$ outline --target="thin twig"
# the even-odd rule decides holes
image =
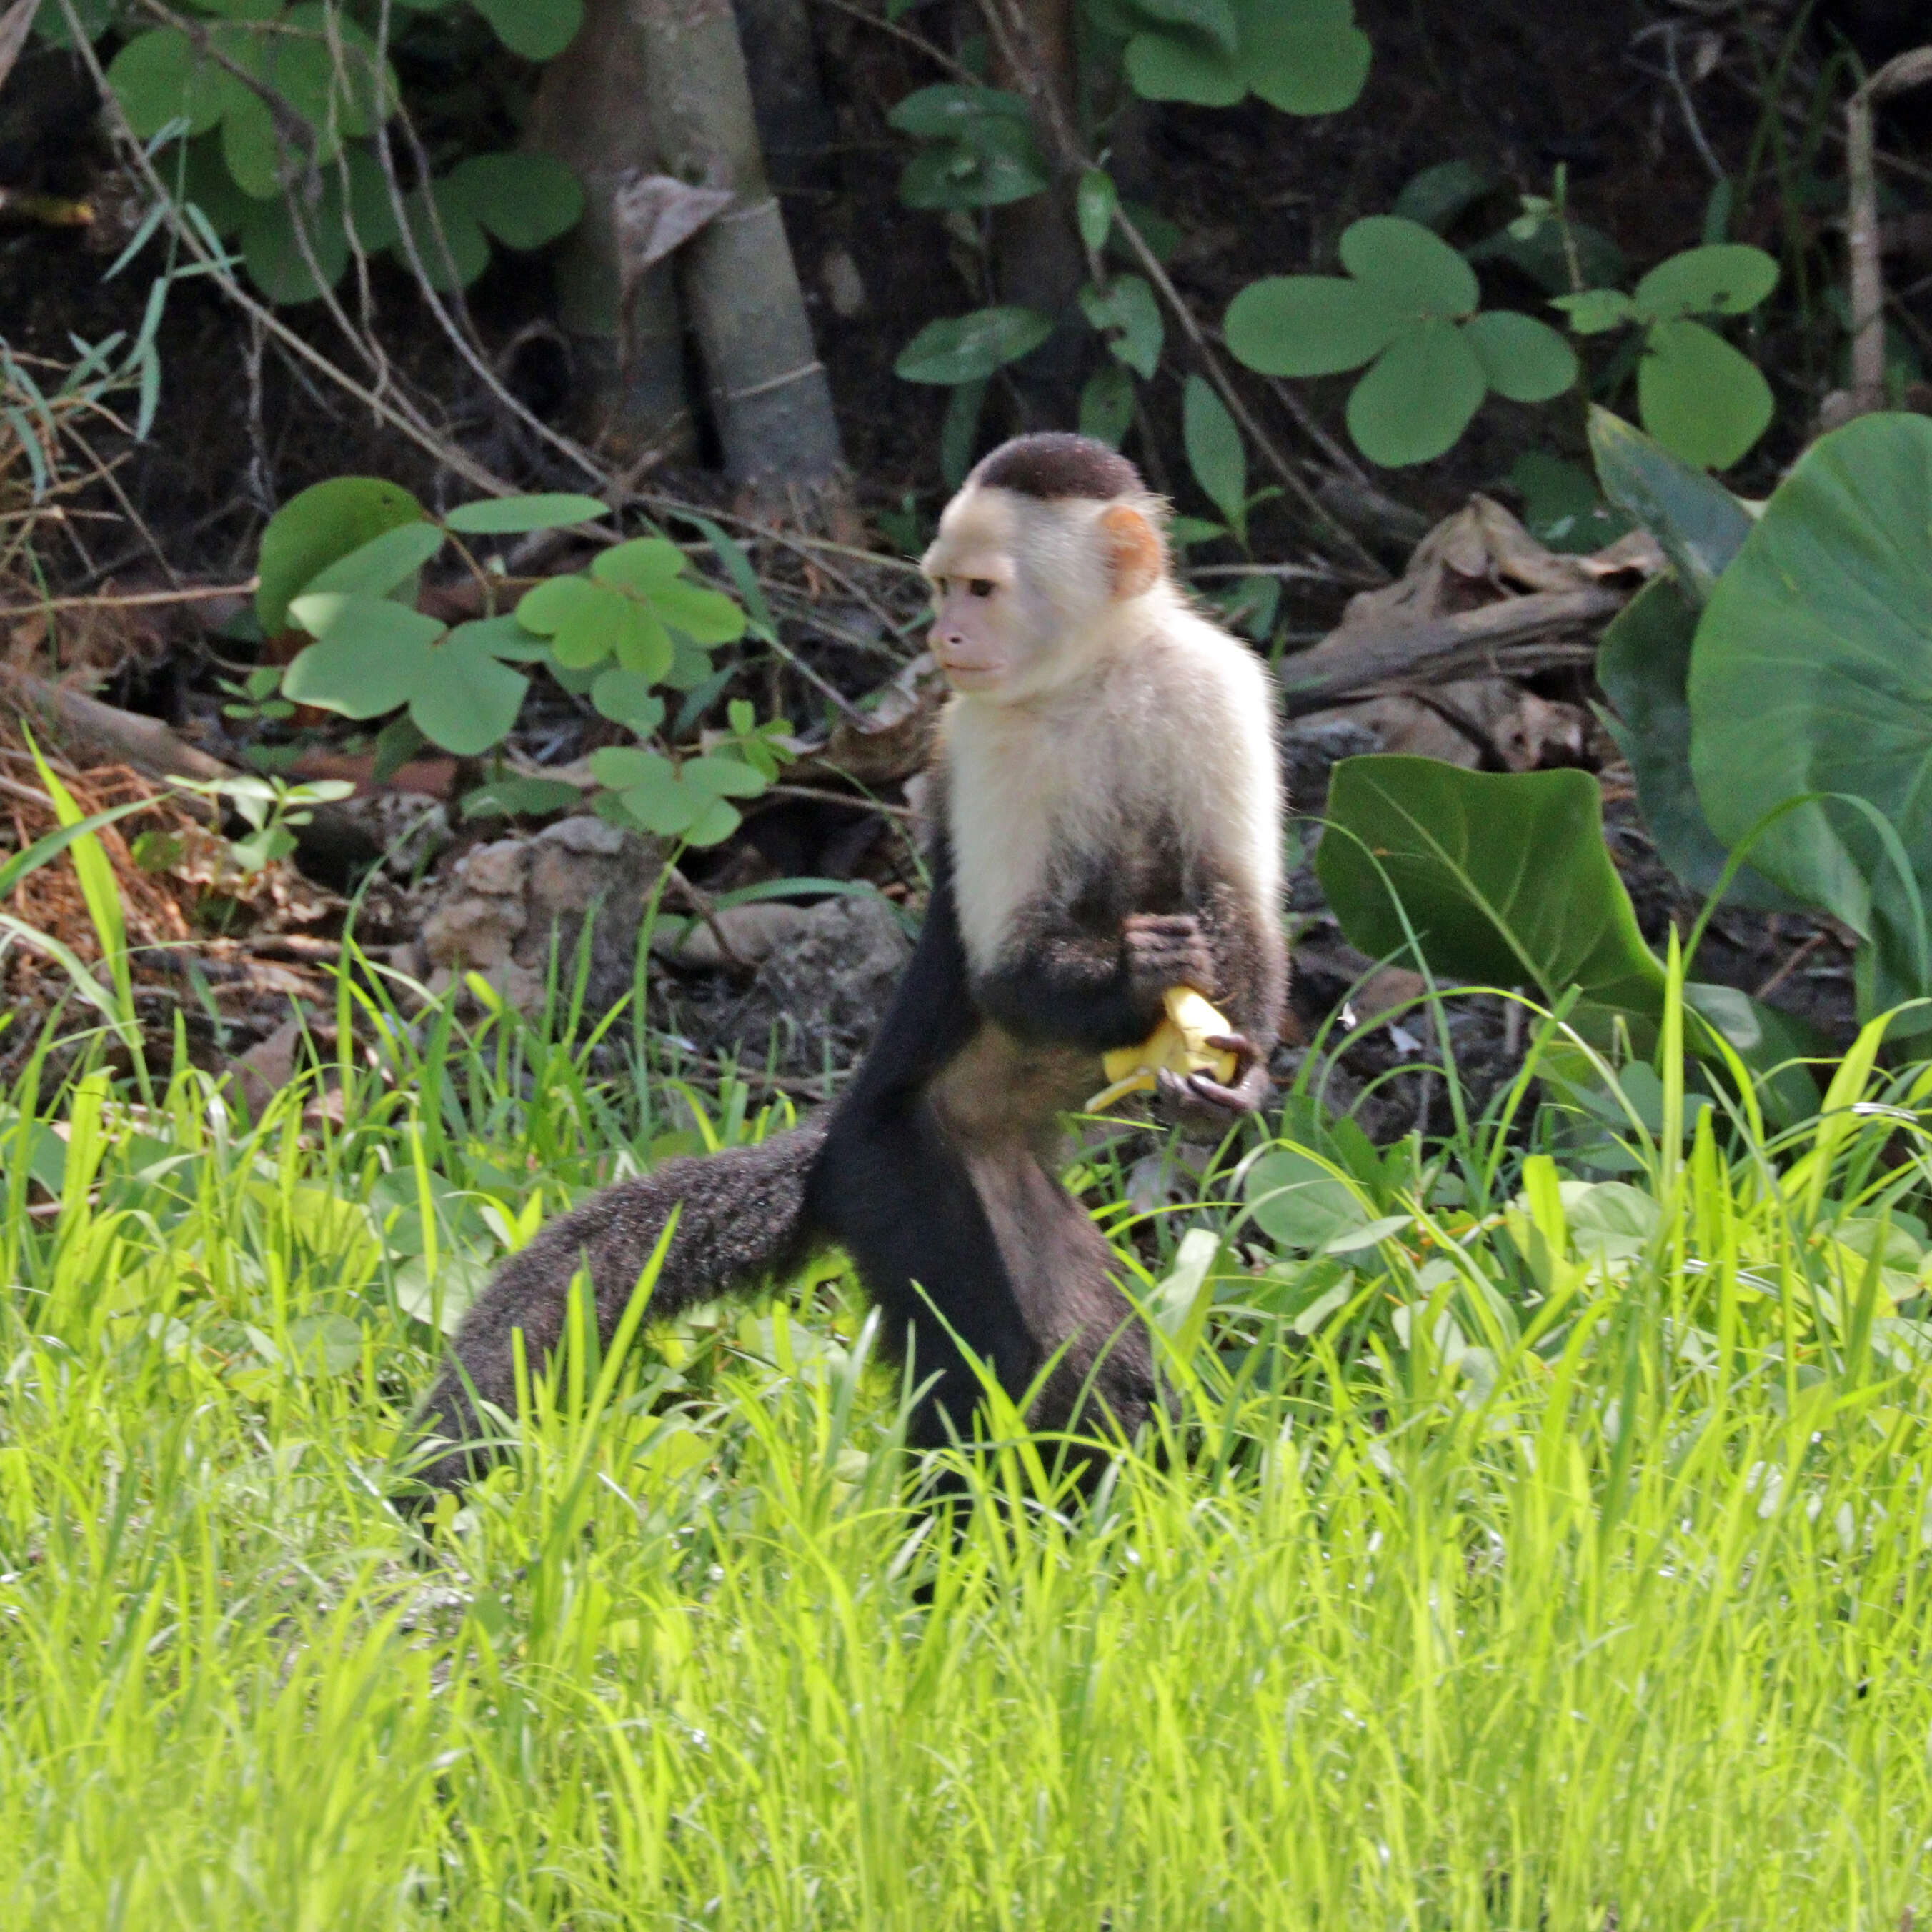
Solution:
[[[827,788],[781,782],[769,785],[765,795],[791,797],[843,806],[912,821],[919,815],[911,807],[892,805],[866,796],[839,793]]]
[[[716,907],[710,897],[693,884],[676,865],[667,861],[665,868],[668,878],[711,934],[725,961],[743,970],[749,970],[752,965],[738,951],[719,922]]]
[[[0,608],[0,620],[23,618],[65,610],[121,608],[178,604],[190,602],[214,601],[230,596],[251,596],[259,587],[259,579],[252,579],[244,584],[221,586],[187,586],[170,590],[124,594],[90,594],[54,598],[31,604]]]
[[[1676,97],[1690,138],[1715,182],[1721,183],[1727,178],[1726,173],[1706,138],[1688,86],[1682,75],[1678,56],[1678,44],[1681,23],[1673,20],[1664,24],[1664,31],[1667,76],[1670,86]]]
[[[930,40],[894,22],[873,14],[850,0],[815,0],[815,3],[848,16],[914,48],[958,82],[975,87],[981,83],[978,75]]]
[[[1832,938],[1828,932],[1822,930],[1814,933],[1798,946],[1753,994],[1754,998],[1761,1001],[1790,977],[1802,963]]]

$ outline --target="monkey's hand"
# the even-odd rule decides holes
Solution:
[[[1156,1120],[1177,1128],[1186,1138],[1220,1141],[1243,1116],[1260,1111],[1273,1087],[1264,1060],[1255,1046],[1240,1034],[1227,1034],[1213,1036],[1204,1042],[1209,1047],[1235,1055],[1236,1067],[1228,1082],[1222,1084],[1204,1072],[1183,1075],[1165,1069],[1158,1073],[1151,1109]]]
[[[1126,970],[1134,997],[1156,1007],[1168,988],[1185,985],[1211,1000],[1216,990],[1212,956],[1199,922],[1193,915],[1132,914],[1124,922],[1122,946]]]

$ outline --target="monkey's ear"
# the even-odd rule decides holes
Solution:
[[[1108,548],[1115,599],[1123,600],[1138,596],[1152,589],[1162,575],[1164,561],[1160,536],[1146,514],[1130,504],[1117,502],[1106,508],[1100,518],[1100,529]]]

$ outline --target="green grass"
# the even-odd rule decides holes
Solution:
[[[1929,1611],[1924,1240],[1907,1216],[1920,1186],[1922,1080],[1851,1063],[1822,1118],[1780,1142],[1700,1115],[1666,1083],[1660,1141],[1634,1128],[1628,1181],[1587,1188],[1475,1122],[1441,1168],[1315,1133],[1321,1183],[1371,1230],[1337,1256],[1266,1255],[1258,1220],[1208,1208],[1163,1224],[1143,1277],[1173,1335],[1186,1419],[1165,1460],[1125,1458],[1085,1511],[1064,1506],[1043,1450],[1014,1434],[970,1476],[989,1504],[950,1538],[908,1506],[893,1439],[899,1400],[844,1283],[660,1335],[585,1399],[590,1364],[553,1377],[521,1456],[422,1544],[383,1501],[400,1424],[430,1371],[435,1294],[488,1259],[540,1190],[544,1212],[694,1119],[664,1081],[628,1100],[598,1088],[574,1055],[503,1022],[395,1037],[388,1076],[349,1063],[344,1127],[292,1091],[250,1127],[189,1074],[133,1108],[94,1079],[0,1114],[0,1925],[68,1928],[1870,1928],[1892,1932],[1932,1904],[1932,1681],[1920,1652]],[[1202,1296],[1175,1246],[1190,1226],[1227,1235]],[[760,1130],[739,1088],[702,1120],[727,1138]]]

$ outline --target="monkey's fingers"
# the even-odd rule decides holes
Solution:
[[[1152,1108],[1156,1118],[1191,1138],[1221,1139],[1240,1118],[1258,1111],[1264,1102],[1271,1085],[1264,1066],[1256,1055],[1244,1073],[1238,1073],[1232,1083],[1226,1085],[1200,1073],[1184,1076],[1164,1070],[1158,1076]]]
[[[1124,922],[1123,942],[1130,971],[1138,988],[1150,993],[1160,993],[1174,986],[1185,985],[1210,998],[1215,991],[1212,956],[1198,921],[1192,915],[1136,914]]]

